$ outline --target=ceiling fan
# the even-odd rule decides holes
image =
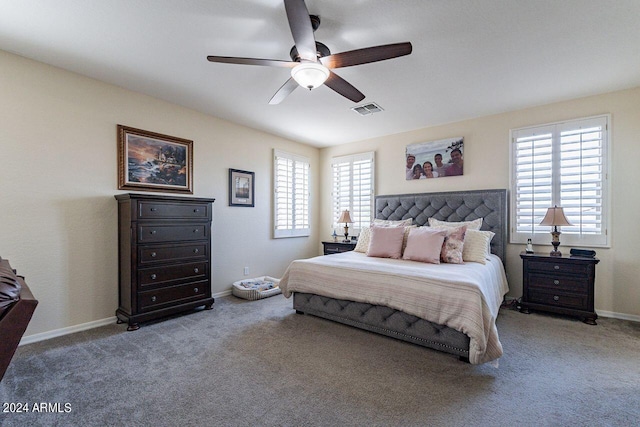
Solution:
[[[285,9],[293,38],[295,43],[290,52],[291,61],[268,59],[216,56],[207,56],[208,60],[212,62],[281,67],[291,69],[291,76],[270,100],[268,104],[278,104],[299,86],[304,87],[311,90],[324,84],[339,94],[355,102],[361,102],[365,97],[359,90],[333,72],[333,69],[358,65],[390,59],[410,54],[413,50],[410,42],[397,43],[364,48],[340,53],[332,54],[327,46],[316,41],[313,33],[320,24],[320,16],[310,15],[306,6],[304,0],[284,0]]]

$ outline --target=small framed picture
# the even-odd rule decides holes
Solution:
[[[119,176],[118,189],[169,192],[186,193],[193,194],[193,141],[124,126],[119,124],[117,128],[118,140],[118,162]]]
[[[254,190],[255,186],[254,179],[254,172],[234,169],[229,169],[229,206],[237,206],[254,207]]]

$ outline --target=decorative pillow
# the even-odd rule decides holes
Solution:
[[[482,264],[486,264],[487,253],[490,253],[490,242],[495,235],[496,234],[490,231],[467,230],[465,234],[464,244],[462,257],[465,262],[477,262]]]
[[[435,230],[428,227],[410,228],[407,243],[402,257],[403,259],[436,264],[440,264],[440,256],[445,238],[447,234],[446,230]]]
[[[409,218],[410,219],[400,220],[390,220],[374,219],[373,221],[373,225],[382,226],[411,226],[413,223],[413,219]]]
[[[484,219],[480,218],[470,221],[454,222],[450,222],[438,220],[432,217],[431,216],[428,220],[429,225],[433,227],[434,226],[455,227],[466,226],[468,230],[480,230],[483,220]]]
[[[365,228],[361,229],[354,251],[364,253],[366,253],[369,246],[370,240],[370,226]]]
[[[397,259],[401,258],[403,238],[405,233],[405,227],[382,227],[372,226],[371,229],[370,243],[366,255],[370,257],[392,258]]]
[[[366,253],[369,246],[370,240],[370,227],[361,229],[356,246],[353,250],[357,252]],[[383,227],[390,227],[411,226],[413,220],[410,219],[395,221],[376,219],[373,220],[373,225]]]
[[[463,255],[462,257],[466,230],[466,226],[454,228],[442,226],[433,226],[431,227],[437,230],[445,230],[447,233],[441,252],[441,262],[459,264],[463,263]]]

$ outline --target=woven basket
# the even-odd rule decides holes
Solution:
[[[256,300],[266,298],[275,295],[280,294],[281,290],[278,286],[280,280],[269,276],[260,277],[238,281],[233,283],[232,290],[232,294],[237,297],[249,300]],[[269,281],[274,283],[275,287],[271,289],[265,290],[250,289],[244,288],[241,284],[248,281]]]

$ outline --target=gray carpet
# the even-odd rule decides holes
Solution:
[[[124,325],[112,325],[20,347],[0,387],[0,404],[25,402],[31,407],[41,401],[62,412],[0,413],[0,426],[486,426],[640,426],[640,323],[600,318],[596,327],[568,318],[533,313],[528,315],[503,308],[497,324],[505,352],[498,369],[487,365],[473,366],[459,361],[455,357],[310,316],[294,314],[290,301],[280,296],[249,302],[231,296],[217,299],[213,311],[201,311],[144,325],[140,330],[126,333]]]

